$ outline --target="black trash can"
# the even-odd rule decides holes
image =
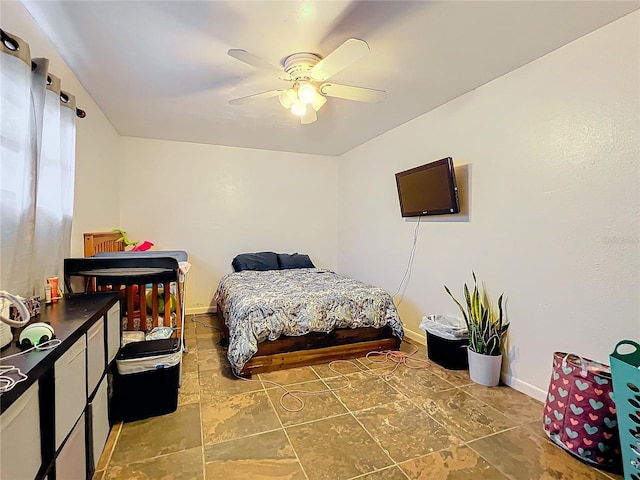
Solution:
[[[180,383],[181,353],[180,339],[160,339],[155,340],[136,342],[126,344],[117,355],[113,375],[113,394],[110,405],[110,419],[112,423],[119,421],[127,422],[170,413],[177,409],[178,392]]]
[[[426,332],[427,352],[429,359],[447,369],[454,370],[463,370],[468,369],[468,358],[467,349],[469,342],[468,338],[456,340],[452,340],[444,338],[432,333]]]
[[[468,359],[467,348],[469,343],[466,325],[461,319],[444,315],[431,315],[423,317],[420,327],[426,334],[427,354],[429,359],[447,369],[456,370],[461,370],[468,369]]]

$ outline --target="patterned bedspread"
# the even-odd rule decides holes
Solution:
[[[396,336],[403,338],[403,328],[391,296],[381,288],[370,286],[358,281],[343,277],[329,270],[313,269],[289,269],[268,271],[244,271],[227,274],[221,280],[215,295],[216,302],[220,305],[230,333],[228,355],[229,360],[235,372],[239,373],[245,364],[257,351],[258,342],[278,339],[281,335],[298,336],[313,332],[329,332],[337,328],[382,327],[389,324]]]

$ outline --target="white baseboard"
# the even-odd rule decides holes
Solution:
[[[510,375],[504,374],[502,378],[503,383],[527,395],[540,401],[544,402],[547,394],[546,391],[539,388]],[[426,338],[425,334],[421,329],[419,334],[405,328],[405,336],[412,341],[421,345],[426,345]]]
[[[503,375],[502,380],[505,384],[523,393],[540,401],[544,402],[547,394],[547,392],[510,375]],[[404,332],[406,337],[416,343],[422,345],[426,345],[426,339],[425,334],[422,330],[419,333],[405,328]],[[210,314],[216,314],[216,307],[205,306],[203,307],[195,307],[187,308],[185,312],[186,315]]]
[[[209,314],[215,314],[216,312],[216,308],[211,306],[202,306],[198,307],[189,307],[185,310],[185,314],[188,315]]]
[[[425,333],[421,330],[419,334],[411,330],[409,330],[405,328],[404,331],[406,337],[414,342],[418,343],[422,345],[426,345],[426,340]]]
[[[546,391],[525,382],[517,378],[507,374],[502,376],[502,381],[506,384],[515,389],[521,392],[544,403],[547,393]]]

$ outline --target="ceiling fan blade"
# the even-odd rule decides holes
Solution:
[[[365,41],[353,38],[349,38],[331,53],[312,68],[309,73],[312,78],[317,81],[324,81],[345,68],[356,62],[369,52],[369,46]]]
[[[316,121],[317,119],[317,115],[315,110],[308,105],[307,104],[306,113],[301,118],[300,116],[301,122],[301,124],[306,125],[306,124],[310,124]]]
[[[286,80],[290,80],[293,78],[281,68],[272,64],[265,60],[242,49],[229,49],[227,53],[232,57],[256,68],[260,69],[273,71],[278,73],[281,79]]]
[[[386,92],[381,90],[350,86],[332,83],[326,83],[320,86],[320,91],[323,95],[362,102],[373,103],[378,103],[386,98]]]
[[[230,100],[228,103],[232,105],[239,105],[256,100],[260,100],[277,96],[286,91],[288,89],[277,89],[243,97],[238,98]]]

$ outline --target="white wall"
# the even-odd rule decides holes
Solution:
[[[468,215],[422,218],[411,279],[399,312],[410,334],[424,338],[418,327],[422,315],[430,313],[460,314],[442,288],[445,283],[461,297],[463,282],[470,282],[472,268],[484,282],[495,299],[504,290],[511,327],[506,380],[514,387],[541,398],[548,385],[553,350],[570,351],[608,363],[608,355],[620,338],[640,339],[639,178],[640,63],[639,40],[640,13],[636,12],[373,140],[342,156],[339,165],[338,265],[341,272],[395,291],[403,274],[410,252],[416,220],[401,219],[393,173],[450,155],[470,180],[459,185],[468,198]]]
[[[50,60],[49,71],[61,79],[62,89],[76,96],[77,106],[86,111],[87,115],[84,119],[77,119],[76,180],[71,252],[73,256],[83,256],[83,232],[110,230],[118,225],[119,199],[117,194],[119,146],[120,137],[65,63],[20,2],[14,1],[9,2],[3,1],[0,6],[3,29],[21,38],[29,44],[32,58],[45,57]]]
[[[132,240],[148,240],[156,244],[154,248],[186,250],[193,266],[188,278],[187,305],[190,312],[205,312],[210,305],[220,278],[231,270],[231,261],[236,254],[244,252],[269,251],[309,254],[316,266],[335,269],[337,265],[337,158],[331,157],[167,141],[122,137],[123,153],[120,164],[120,225]]]
[[[319,156],[120,137],[27,12],[20,2],[1,2],[2,28],[22,38],[30,44],[32,57],[50,58],[50,71],[61,78],[63,88],[76,96],[78,106],[87,112],[87,118],[77,120],[77,153],[75,199],[72,239],[72,256],[83,256],[83,232],[125,229],[131,239],[154,241],[156,248],[184,249],[189,253],[193,268],[189,275],[188,302],[191,311],[207,311],[219,279],[229,271],[232,258],[239,252],[266,250],[308,253],[318,266],[335,269],[337,265],[337,158]],[[174,175],[164,175],[165,169]]]
[[[88,117],[78,121],[76,186],[72,254],[82,255],[82,232],[124,227],[132,239],[155,241],[156,247],[188,250],[193,266],[189,280],[188,305],[194,312],[207,310],[219,278],[229,270],[232,257],[242,251],[268,250],[309,253],[318,266],[330,268],[395,291],[402,277],[410,252],[416,221],[400,218],[393,173],[450,155],[456,159],[462,196],[466,196],[466,215],[422,219],[412,274],[399,310],[410,335],[420,338],[419,320],[426,313],[458,313],[441,286],[446,283],[459,293],[473,268],[495,296],[504,290],[511,326],[507,382],[537,397],[546,389],[552,351],[566,349],[604,362],[619,338],[640,338],[639,188],[639,13],[630,15],[365,144],[339,158],[119,137],[19,2],[1,2],[2,27],[30,42],[33,56],[49,57],[52,71],[62,79],[64,89],[74,93]],[[168,168],[176,173],[168,176],[162,172]]]

